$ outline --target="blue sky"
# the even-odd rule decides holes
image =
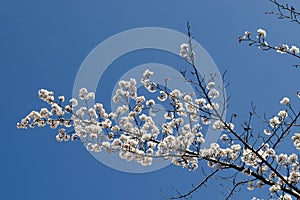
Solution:
[[[1,125],[2,143],[0,147],[0,184],[1,198],[9,200],[26,199],[30,200],[41,199],[45,200],[64,199],[80,200],[87,199],[163,199],[162,192],[168,196],[176,194],[172,186],[183,192],[191,188],[191,184],[196,184],[203,178],[200,171],[191,172],[177,167],[171,166],[155,172],[143,174],[130,174],[117,171],[105,166],[92,157],[80,143],[56,143],[55,138],[56,132],[48,128],[29,130],[19,130],[15,128],[16,122],[30,111],[46,105],[37,98],[37,89],[46,88],[70,98],[76,73],[84,59],[92,49],[102,41],[115,34],[129,29],[149,26],[169,28],[185,33],[187,20],[192,24],[192,32],[195,38],[208,52],[214,60],[221,72],[228,71],[227,81],[231,84],[226,93],[232,96],[228,113],[237,113],[241,122],[246,118],[252,101],[257,105],[258,112],[277,113],[279,100],[286,95],[292,96],[299,88],[299,70],[292,67],[298,61],[286,56],[281,56],[273,52],[264,52],[237,43],[237,37],[247,30],[255,32],[258,27],[266,30],[269,43],[284,43],[300,45],[298,34],[300,26],[278,20],[273,16],[264,15],[265,11],[276,10],[268,1],[255,0],[201,1],[194,0],[188,1],[160,0],[144,1],[132,0],[124,1],[120,0],[102,1],[56,0],[50,1],[36,0],[20,1],[0,1],[0,19],[1,29],[0,34],[1,76],[2,96],[1,100],[2,110]],[[223,199],[214,182],[193,195],[195,199]],[[151,60],[147,57],[133,55],[123,61],[128,65]],[[250,199],[249,192],[236,193],[236,198]],[[300,4],[293,1],[295,9],[300,8]],[[108,76],[114,76],[112,71]]]

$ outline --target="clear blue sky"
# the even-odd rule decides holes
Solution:
[[[200,171],[190,172],[173,165],[153,173],[141,174],[127,174],[108,168],[97,161],[78,143],[56,143],[55,138],[56,132],[48,128],[29,130],[19,130],[15,128],[16,122],[32,110],[46,105],[37,98],[37,89],[47,88],[70,97],[76,73],[87,54],[102,41],[115,34],[132,28],[152,26],[169,28],[186,33],[186,21],[192,23],[192,32],[195,38],[210,54],[222,72],[228,70],[227,82],[231,83],[227,93],[232,96],[228,113],[238,113],[241,121],[246,117],[252,101],[256,104],[259,112],[277,113],[279,100],[286,95],[293,95],[299,88],[299,70],[292,67],[297,61],[286,56],[281,56],[271,52],[263,52],[237,43],[237,37],[247,30],[255,32],[258,27],[266,30],[270,43],[283,42],[300,45],[299,36],[300,26],[278,20],[272,16],[265,15],[264,12],[276,9],[265,0],[192,1],[158,0],[147,1],[143,0],[115,0],[105,1],[93,0],[83,1],[75,0],[71,1],[59,0],[46,1],[40,0],[10,0],[0,2],[0,23],[1,91],[1,114],[0,177],[0,198],[7,200],[42,200],[122,199],[162,199],[161,191],[169,196],[176,194],[172,186],[183,192],[191,188],[191,184],[196,184],[203,178]],[[223,199],[214,182],[193,195],[195,199]],[[248,192],[237,193],[235,199],[251,199]],[[130,57],[143,63],[142,57]],[[293,1],[296,8],[300,9],[300,4]]]

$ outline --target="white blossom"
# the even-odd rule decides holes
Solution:
[[[164,91],[160,91],[160,96],[156,98],[159,98],[157,99],[163,102],[164,101],[167,99],[167,95]]]
[[[95,99],[95,95],[94,92],[89,92],[86,97],[88,99]]]
[[[257,30],[258,35],[261,37],[266,37],[266,31],[260,28],[260,29]]]
[[[215,86],[215,82],[213,81],[209,81],[206,86],[206,88],[210,90],[214,88]]]
[[[189,45],[184,43],[185,44],[181,44],[180,47],[180,56],[181,56],[186,59],[188,58],[188,51]]]
[[[292,199],[291,195],[287,194],[283,194],[285,195],[280,195],[279,200],[292,200]]]
[[[254,188],[254,182],[253,181],[249,181],[248,184],[247,190],[248,189],[249,190],[253,190]]]
[[[65,97],[63,96],[59,96],[58,98],[60,102],[64,102],[65,101]]]
[[[295,54],[299,54],[299,48],[295,47],[297,46],[293,46],[288,50],[292,53]]]
[[[78,103],[77,99],[73,98],[70,100],[71,105],[74,107],[78,105]]]
[[[211,89],[210,90],[208,93],[209,98],[213,99],[219,97],[219,91],[217,91],[217,90],[213,88]]]
[[[280,104],[285,105],[290,103],[290,101],[288,97],[284,97],[280,102]]]
[[[281,110],[283,111],[279,111],[278,116],[283,117],[281,118],[285,118],[289,115],[288,114],[286,110]]]
[[[289,51],[289,49],[288,45],[284,44],[282,44],[277,47],[275,47],[277,52],[283,54]]]
[[[271,131],[268,129],[264,129],[264,133],[267,135],[271,135]]]
[[[277,160],[278,164],[282,165],[283,164],[287,161],[287,156],[288,158],[287,154],[285,154],[281,153],[277,158]]]
[[[86,88],[81,88],[79,91],[79,97],[82,101],[83,100],[85,99],[88,92]]]
[[[294,147],[295,146],[297,150],[300,150],[300,133],[295,133],[293,137],[292,135],[292,139],[294,143]]]

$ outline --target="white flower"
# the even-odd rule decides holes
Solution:
[[[208,92],[208,93],[209,98],[213,98],[212,99],[219,97],[219,91],[213,88]]]
[[[100,152],[101,151],[100,147],[98,143],[94,143],[96,144],[92,144],[92,150],[96,152]]]
[[[210,120],[209,119],[205,117],[201,117],[201,120],[204,125],[209,125],[210,124]]]
[[[54,97],[53,94],[55,94],[51,91],[49,91],[45,89],[40,89],[38,92],[39,98],[40,98],[50,104],[51,103],[54,101]]]
[[[146,101],[146,106],[151,106],[155,105],[155,101],[153,99],[149,99],[151,100]]]
[[[154,151],[152,148],[148,148],[150,149],[147,149],[146,153],[149,155],[151,155],[155,152]]]
[[[216,120],[213,125],[213,128],[219,130],[223,129],[224,127],[224,123],[220,120]]]
[[[245,31],[244,34],[244,38],[246,38],[250,36],[251,32],[247,31]]]
[[[146,69],[143,74],[143,77],[149,77],[155,73],[153,72],[148,69]]]
[[[163,102],[164,101],[167,99],[167,94],[165,92],[161,91],[160,92],[160,96],[156,98],[159,98],[157,99]]]
[[[66,105],[65,107],[65,111],[68,112],[72,111],[72,107],[70,105]]]
[[[281,195],[279,198],[279,200],[292,200],[292,197],[288,194],[283,194],[285,195]]]
[[[260,28],[260,29],[257,30],[258,35],[261,37],[266,37],[266,31]]]
[[[47,108],[41,108],[40,113],[38,114],[42,115],[40,116],[46,118],[50,116],[51,114],[48,110]]]
[[[262,188],[263,186],[263,182],[261,181],[257,181],[257,186],[258,188]]]
[[[283,154],[281,153],[277,158],[277,162],[281,165],[285,163],[287,159],[287,154]]]
[[[285,97],[280,101],[280,104],[285,105],[289,104],[290,102],[289,98]]]
[[[272,128],[277,127],[275,126],[281,124],[282,120],[282,119],[276,116],[274,116],[274,117],[270,119],[269,124]]]
[[[209,162],[207,163],[208,167],[213,168],[215,165],[216,164],[211,161],[207,161]]]
[[[88,92],[86,88],[81,88],[79,91],[79,98],[82,100],[86,98],[87,92]]]
[[[110,143],[106,141],[105,141],[103,142],[102,143],[102,147],[108,149],[110,148]]]
[[[181,56],[186,59],[188,58],[188,49],[189,45],[187,44],[181,44],[180,49],[180,56]]]
[[[150,140],[151,138],[151,134],[147,133],[148,134],[143,134],[142,139],[142,140],[147,141],[145,140]]]
[[[298,156],[294,153],[292,153],[288,158],[288,163],[292,164],[293,163],[297,162],[298,158]]]
[[[249,190],[253,190],[254,188],[254,182],[253,181],[249,181],[248,184],[247,190],[248,189]]]
[[[56,136],[56,140],[59,142],[61,142],[63,140],[63,136],[62,138],[58,133]]]
[[[143,114],[138,117],[143,121],[145,121],[147,119],[147,115]]]
[[[77,106],[78,105],[78,101],[74,98],[70,99],[70,102],[73,107]]]
[[[236,152],[240,150],[241,148],[240,144],[234,144],[236,145],[232,145],[231,148],[234,152]]]
[[[294,137],[293,135],[292,138],[292,139],[294,143],[294,147],[295,145],[296,149],[300,150],[300,133],[295,133]]]
[[[271,135],[271,131],[267,129],[264,129],[264,133],[267,135]]]
[[[150,84],[147,88],[148,91],[152,93],[156,92],[156,90],[153,84]]]
[[[70,136],[71,135],[65,134],[63,139],[65,140],[63,141],[69,141],[70,140]]]
[[[93,150],[92,143],[88,143],[86,147],[86,148],[88,151],[92,151]]]
[[[274,194],[274,193],[279,191],[281,189],[280,185],[276,184],[274,185],[272,185],[269,189],[269,191],[272,193],[270,194]]]
[[[146,98],[143,96],[140,96],[136,97],[135,101],[138,103],[141,103],[146,101]]]
[[[132,78],[130,78],[130,81],[129,81],[131,85],[132,86],[136,85],[137,82],[136,79]]]
[[[58,97],[59,101],[64,102],[65,101],[65,97],[64,96],[60,96]]]
[[[281,118],[286,118],[288,115],[287,111],[283,110],[281,111],[279,111],[278,116],[283,117]]]
[[[99,103],[97,103],[94,105],[94,109],[99,110],[99,111],[103,109],[103,104]]]
[[[249,149],[243,149],[243,156],[242,154],[241,159],[246,165],[254,167],[254,168],[257,167],[257,158],[255,154],[256,153],[254,153]]]
[[[85,114],[86,108],[84,107],[79,108],[76,112],[76,115],[83,116]]]
[[[207,89],[211,89],[215,87],[215,82],[211,81],[207,83],[206,87]]]
[[[282,54],[286,53],[289,49],[288,45],[284,44],[279,45],[277,48],[276,46],[277,51],[276,49],[277,52]]]
[[[296,183],[300,182],[299,181],[299,179],[300,175],[298,171],[296,172],[297,171],[292,171],[289,177],[288,178],[289,182]]]
[[[180,45],[180,49],[187,49],[189,47],[188,44],[184,43]]]
[[[91,125],[86,126],[87,133],[88,132],[91,134],[93,134],[97,136],[97,134],[100,134],[102,130],[99,126],[94,124],[89,124]]]
[[[167,148],[167,143],[163,141],[164,142],[159,143],[158,145],[158,149],[163,149]]]
[[[165,120],[166,119],[170,119],[174,118],[174,116],[173,112],[166,112],[164,115]]]
[[[97,115],[95,110],[93,109],[95,108],[90,108],[88,111],[91,118],[98,118],[98,115]]]
[[[203,98],[199,98],[201,99],[195,99],[195,103],[199,105],[204,106],[205,103],[206,105],[206,100]]]
[[[113,99],[111,100],[115,103],[117,103],[118,102],[120,98],[119,99],[119,95],[114,95]]]
[[[207,103],[206,108],[210,110],[215,110],[213,109],[218,110],[219,109],[219,105],[220,104],[216,103],[212,102],[214,103],[208,104]]]
[[[71,139],[73,141],[77,140],[77,135],[76,134],[72,134]]]
[[[289,51],[294,54],[299,54],[299,48],[295,47],[297,46],[292,46]]]
[[[121,140],[117,138],[117,139],[114,140],[111,145],[113,149],[120,149],[120,148],[122,145],[122,141]]]
[[[87,99],[95,99],[95,95],[94,92],[89,92],[87,95]]]

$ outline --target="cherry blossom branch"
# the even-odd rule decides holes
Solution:
[[[17,128],[42,127],[49,124],[51,128],[60,128],[55,138],[60,142],[80,138],[90,152],[98,152],[105,150],[110,153],[118,152],[120,157],[128,161],[134,160],[144,166],[151,165],[154,158],[163,158],[167,160],[171,160],[174,165],[183,167],[190,170],[197,170],[199,161],[206,162],[209,168],[216,168],[214,173],[207,175],[201,183],[190,191],[175,198],[185,198],[197,190],[218,172],[224,169],[232,170],[240,176],[224,178],[232,181],[233,187],[229,193],[228,199],[239,186],[247,182],[249,183],[249,190],[254,189],[253,180],[259,180],[262,184],[269,185],[271,195],[279,193],[283,195],[289,194],[300,199],[300,191],[298,187],[300,177],[299,168],[299,160],[296,154],[276,154],[275,149],[292,130],[300,115],[291,107],[289,98],[283,98],[280,103],[288,106],[289,110],[283,110],[269,120],[269,126],[271,130],[264,132],[266,137],[262,137],[262,145],[255,146],[259,139],[254,139],[251,125],[255,111],[250,112],[248,120],[240,130],[234,126],[232,119],[237,117],[233,114],[229,122],[223,117],[225,110],[228,106],[228,100],[224,97],[226,84],[223,81],[221,86],[215,84],[213,77],[206,83],[203,77],[201,78],[194,61],[195,57],[193,50],[192,38],[189,24],[187,24],[189,43],[180,45],[180,54],[187,62],[192,69],[190,79],[185,71],[182,76],[189,82],[193,84],[198,93],[194,96],[175,89],[171,90],[167,88],[167,81],[163,87],[150,79],[154,73],[147,69],[142,75],[141,82],[148,91],[158,96],[156,101],[168,103],[170,108],[163,109],[165,122],[158,126],[152,118],[156,115],[155,108],[156,103],[154,99],[148,99],[137,92],[137,81],[133,79],[120,81],[115,95],[112,99],[114,103],[118,104],[117,109],[108,113],[100,102],[90,106],[89,101],[95,98],[95,94],[83,88],[79,91],[79,99],[83,101],[84,105],[80,107],[76,99],[72,98],[67,105],[63,105],[64,100],[63,96],[58,97],[59,101],[55,101],[53,92],[43,89],[39,90],[39,97],[50,105],[50,110],[43,108],[39,111],[33,111],[17,124]],[[205,140],[201,131],[202,126],[206,126],[212,123],[213,128],[223,133],[220,139],[226,143],[222,146],[217,143],[212,143],[208,148],[202,148]],[[251,39],[249,32],[239,39],[264,49],[273,49],[265,41],[266,31],[259,30],[257,40]],[[275,48],[281,52],[285,52],[298,57],[299,48],[293,47],[289,49]],[[296,150],[300,150],[300,133],[295,133],[292,137]],[[220,96],[220,90],[223,97],[218,103],[214,100]],[[64,129],[74,129],[69,132]],[[224,106],[220,109],[219,103]]]
[[[253,45],[264,51],[270,50],[274,50],[279,53],[283,54],[287,54],[297,58],[300,58],[299,52],[299,48],[295,47],[297,46],[293,46],[290,48],[285,44],[281,44],[277,46],[271,45],[268,44],[265,38],[266,38],[266,31],[262,29],[258,29],[257,32],[258,33],[256,37],[254,39],[252,36],[251,32],[246,31],[244,35],[245,36],[239,36],[238,41],[241,42],[248,42],[249,47],[250,46],[254,46]]]
[[[300,13],[296,11],[296,9],[292,6],[287,5],[289,4],[281,4],[276,1],[278,0],[269,0],[269,1],[277,6],[277,12],[272,11],[270,12],[265,12],[265,14],[275,15],[278,16],[279,19],[288,19],[292,22],[296,22],[296,23],[300,24],[300,20],[299,22],[298,17],[300,14]]]

